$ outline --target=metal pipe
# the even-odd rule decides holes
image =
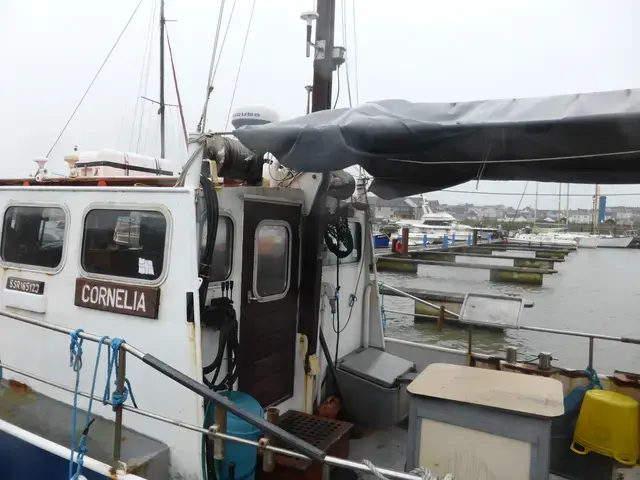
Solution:
[[[380,286],[400,294],[401,295],[423,304],[435,309],[438,310],[440,309],[440,305],[435,304],[419,298],[405,292],[389,285],[380,283]],[[445,309],[445,313],[455,317],[459,319],[459,314]]]
[[[122,405],[123,409],[140,415],[195,432],[199,434],[211,436],[249,446],[260,447],[260,442],[237,437],[220,432],[214,433],[207,429],[163,416],[150,412],[125,405]],[[325,456],[324,461],[327,464],[338,467],[351,469],[358,472],[371,473],[371,469],[362,463],[347,460],[331,456]],[[1,367],[16,373],[70,393],[74,393],[73,389],[21,370],[4,364],[0,364]],[[311,458],[303,454],[283,448],[267,445],[264,449],[276,454],[289,456],[293,458],[304,460],[311,460]],[[421,480],[421,477],[401,472],[396,472],[388,469],[378,468],[381,473],[389,478],[404,480]],[[87,398],[91,398],[90,394],[79,391],[78,395]],[[95,400],[101,401],[101,398],[94,396]],[[107,404],[112,404],[108,400]]]
[[[74,332],[75,330],[57,325],[14,313],[4,310],[0,310],[0,316],[4,316],[18,321],[36,326],[68,335]],[[103,337],[85,332],[81,332],[77,335],[82,339],[97,343],[103,340],[103,344],[110,345],[112,340],[109,338],[102,340]],[[123,343],[121,347],[123,349],[140,359],[144,358],[144,353],[127,343]]]
[[[588,367],[589,369],[593,369],[593,365],[594,347],[594,339],[593,337],[589,337],[589,354]]]
[[[533,331],[544,333],[549,333],[597,339],[621,342],[626,343],[640,344],[640,339],[632,337],[625,337],[605,335],[574,331],[553,329],[550,328],[527,326],[522,325],[517,328],[524,330]]]
[[[115,406],[115,424],[114,435],[113,458],[112,472],[117,473],[121,457],[122,436],[123,416],[123,411],[122,404]],[[126,351],[121,348],[118,351],[118,367],[116,385],[116,393],[121,394],[123,393],[125,387],[126,369]]]

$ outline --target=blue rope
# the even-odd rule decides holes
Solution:
[[[585,371],[586,374],[593,386],[598,388],[603,389],[603,387],[600,381],[597,373],[594,369],[586,368]]]
[[[123,339],[115,338],[111,340],[110,350],[108,354],[108,366],[106,384],[103,399],[103,404],[106,405],[110,398],[114,412],[118,406],[124,405],[130,394],[134,408],[138,408],[129,380],[125,378],[125,386],[121,392],[117,392],[117,373],[119,365],[119,356],[118,354],[122,344],[126,342]],[[114,370],[116,371],[116,380],[114,380],[114,385],[116,385],[116,389],[111,394],[111,378]]]
[[[70,365],[76,373],[73,406],[72,429],[72,439],[71,452],[69,466],[69,480],[77,480],[80,476],[83,467],[84,457],[87,452],[86,443],[89,429],[91,425],[95,420],[91,415],[95,387],[102,346],[108,338],[107,336],[102,337],[98,344],[97,355],[95,364],[89,401],[83,432],[77,445],[76,444],[77,414],[77,403],[79,388],[80,373],[82,368],[82,356],[83,352],[82,348],[83,340],[79,335],[84,330],[78,329],[70,334]],[[73,473],[74,453],[76,453],[76,462],[78,466],[75,474]]]
[[[386,313],[384,307],[384,302],[385,296],[383,293],[381,296],[381,314],[383,327],[383,331],[386,331],[386,326],[387,322]],[[381,286],[383,286],[382,283]]]

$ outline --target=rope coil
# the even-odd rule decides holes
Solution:
[[[325,243],[329,251],[335,255],[339,259],[343,259],[349,256],[354,251],[354,241],[347,218],[346,211],[346,207],[336,209],[329,219],[324,235]]]
[[[430,470],[424,467],[418,467],[408,472],[412,475],[420,476],[422,480],[440,480],[439,478],[431,473]],[[373,463],[365,459],[361,461],[365,465],[370,469],[369,473],[379,480],[389,480],[379,470]],[[452,474],[447,474],[442,480],[454,480]],[[359,477],[361,480],[364,476],[360,473]]]

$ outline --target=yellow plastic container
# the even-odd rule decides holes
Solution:
[[[587,391],[580,411],[571,448],[574,452],[583,455],[592,452],[608,456],[625,465],[636,465],[637,459],[640,453],[638,436],[639,404],[636,400],[628,396],[607,390],[594,389]]]

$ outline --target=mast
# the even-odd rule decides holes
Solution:
[[[335,21],[335,12],[336,0],[318,0],[317,5],[318,18],[316,24],[315,51],[314,71],[312,93],[312,112],[329,109],[331,109],[332,91],[332,76],[336,66],[333,58]]]
[[[570,189],[570,185],[571,184],[567,183],[566,210],[566,215],[565,213],[566,220],[565,224],[567,228],[567,232],[569,229],[569,219],[570,205],[569,207],[570,201],[570,193],[569,195]]]
[[[160,80],[159,106],[160,124],[160,144],[161,148],[160,155],[161,159],[165,157],[165,99],[164,76],[165,71],[164,64],[165,57],[164,52],[165,22],[164,8],[165,4],[164,0],[160,0]]]
[[[597,233],[598,215],[599,186],[597,183],[595,186],[595,193],[593,198],[593,202],[592,225],[592,233]]]
[[[534,218],[533,223],[534,227],[536,225],[538,210],[538,198],[539,182],[536,182],[535,200],[534,207]]]
[[[558,206],[558,210],[557,221],[558,225],[560,225],[562,212],[562,206],[561,208],[562,198],[562,183],[559,183],[559,187]]]
[[[319,317],[322,295],[320,286],[322,281],[322,259],[319,253],[322,247],[323,235],[328,219],[326,212],[326,201],[331,175],[324,173],[309,213],[304,220],[301,245],[301,279],[299,289],[299,321],[298,332],[306,336],[308,344],[305,368],[308,374],[310,370],[309,356],[316,355],[319,330]],[[307,56],[309,56],[309,46],[314,48],[313,78],[311,108],[312,112],[331,109],[332,91],[332,77],[337,65],[333,57],[336,0],[317,0],[317,12],[305,12],[300,17],[307,22]],[[315,43],[311,43],[311,23],[316,20]]]

